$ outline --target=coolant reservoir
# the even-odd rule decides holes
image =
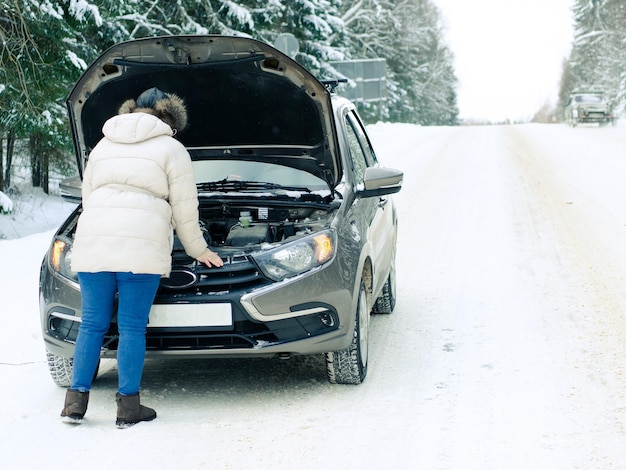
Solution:
[[[249,211],[241,211],[240,214],[239,221],[242,226],[244,228],[249,226],[252,221],[252,219],[251,215]]]

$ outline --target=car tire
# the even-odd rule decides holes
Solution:
[[[382,291],[381,296],[377,298],[372,309],[372,313],[381,314],[391,314],[395,308],[396,298],[396,283],[395,266],[392,266],[391,270]]]
[[[356,316],[354,324],[352,341],[349,347],[343,350],[326,353],[326,371],[329,382],[335,384],[350,384],[355,385],[363,382],[367,374],[370,313],[367,303],[367,292],[364,284],[361,280],[357,306]]]
[[[55,384],[61,387],[68,387],[71,385],[72,373],[73,360],[74,359],[55,355],[51,353],[47,352],[47,363],[50,375]]]
[[[72,378],[73,358],[69,358],[60,356],[47,352],[47,363],[50,374],[54,383],[60,387],[71,387]],[[95,381],[99,371],[100,362],[99,360],[94,374],[93,381]]]

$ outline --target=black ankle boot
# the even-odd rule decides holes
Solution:
[[[116,425],[120,428],[129,427],[137,423],[144,421],[150,421],[156,418],[157,415],[154,409],[141,405],[140,402],[139,393],[129,396],[125,396],[118,393],[116,394],[117,410],[117,416]]]
[[[67,389],[64,407],[61,413],[64,422],[72,424],[80,424],[86,412],[89,398],[89,392],[80,392],[75,390]]]

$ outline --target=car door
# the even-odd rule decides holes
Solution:
[[[394,216],[390,196],[378,196],[380,197],[362,198],[357,203],[362,205],[361,212],[366,214],[367,234],[368,243],[371,247],[371,255],[374,273],[374,292],[378,292],[386,278],[392,258],[395,241],[395,228],[393,222]],[[369,167],[378,165],[375,154],[365,131],[364,127],[357,114],[352,110],[345,115],[345,127],[349,145],[355,191],[364,188],[364,180],[365,170]]]

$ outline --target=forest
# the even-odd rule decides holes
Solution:
[[[57,178],[75,173],[72,145],[64,101],[75,80],[102,51],[118,42],[142,37],[177,34],[245,35],[272,44],[283,33],[293,34],[298,40],[299,52],[294,58],[321,79],[339,78],[333,63],[360,59],[385,59],[385,100],[357,103],[362,116],[368,124],[379,120],[427,125],[459,125],[454,56],[446,43],[440,12],[433,0],[215,0],[128,0],[121,2],[106,0],[0,0],[0,192],[14,187],[14,175],[25,166],[33,187],[40,187],[48,194],[51,174]],[[570,93],[579,90],[601,91],[612,101],[617,117],[626,112],[626,3],[621,0],[572,0],[572,18],[575,32],[570,56],[563,60],[558,102],[539,111],[533,120],[547,122],[562,121],[564,106]]]
[[[382,119],[393,122],[410,122],[423,125],[457,125],[456,82],[452,54],[444,40],[439,10],[431,0],[359,0],[352,2],[336,0],[130,0],[119,2],[108,0],[0,0],[0,36],[2,47],[0,54],[0,192],[11,187],[16,155],[27,154],[33,186],[49,192],[50,173],[65,175],[74,173],[71,141],[65,106],[66,96],[81,72],[105,49],[118,42],[142,37],[181,34],[245,35],[272,44],[281,33],[290,33],[298,39],[299,51],[295,59],[321,79],[339,78],[332,62],[362,59],[384,59],[386,66],[386,95],[384,101],[358,103],[360,113],[367,123]]]
[[[574,91],[596,91],[604,93],[613,106],[615,114],[619,117],[623,117],[626,110],[626,4],[623,0],[574,0],[572,6],[575,35],[570,56],[563,64],[557,112],[561,114],[570,93]]]

